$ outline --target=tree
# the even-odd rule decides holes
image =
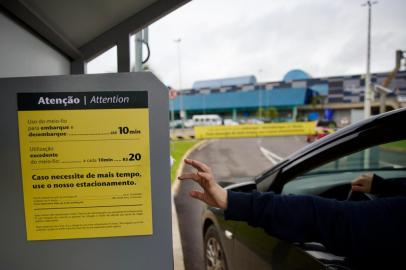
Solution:
[[[270,108],[259,108],[257,112],[257,117],[260,118],[268,120],[271,120],[272,118],[276,118],[278,117],[278,113],[277,109],[273,107],[268,107]]]
[[[318,95],[320,94],[316,94],[312,96],[311,100],[311,104],[313,108],[316,108],[317,105],[320,104],[322,108],[325,103],[326,96]]]

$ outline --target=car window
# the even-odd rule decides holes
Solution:
[[[308,194],[319,195],[333,188],[339,189],[340,185],[344,189],[348,187],[352,180],[361,174],[367,172],[373,172],[385,178],[393,178],[406,176],[406,140],[403,140],[395,142],[373,146],[358,152],[344,156],[309,171],[303,174],[291,181],[285,184],[282,194]]]
[[[401,141],[371,147],[359,152],[345,156],[339,159],[335,160],[308,172],[305,174],[314,174],[327,173],[337,171],[355,171],[376,170],[388,168],[396,169],[397,168],[406,168],[406,149],[402,148],[402,145],[406,146],[406,139]]]

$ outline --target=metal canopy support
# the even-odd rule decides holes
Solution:
[[[41,17],[37,13],[27,6],[22,2],[18,0],[0,0],[0,6],[2,6],[9,12],[15,16],[20,20],[25,23],[28,27],[32,29],[43,38],[50,43],[67,56],[72,59],[77,59],[82,58],[82,53],[71,43],[59,33]]]
[[[117,60],[118,72],[130,72],[130,40],[129,35],[126,35],[122,37],[122,38],[118,40],[117,45]]]
[[[135,34],[135,62],[134,71],[137,72],[142,71],[142,45],[143,35],[142,31],[140,31]]]
[[[79,59],[71,62],[71,74],[85,74],[86,72],[86,63],[83,59]]]

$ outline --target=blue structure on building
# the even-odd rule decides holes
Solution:
[[[263,89],[259,89],[248,91],[224,92],[223,93],[207,94],[183,95],[183,101],[179,98],[174,100],[175,111],[179,111],[182,101],[183,103],[183,109],[189,112],[213,111],[222,112],[226,110],[238,109],[243,110],[256,110],[260,107],[292,108],[292,107],[309,103],[312,96],[312,91],[307,88],[296,88],[294,89],[275,89],[272,91],[266,91]]]
[[[328,104],[349,103],[361,103],[364,99],[363,95],[365,86],[363,76],[359,75],[330,77],[324,78],[312,78],[307,72],[297,69],[288,72],[282,81],[258,83],[255,76],[249,76],[214,80],[200,81],[195,82],[192,89],[187,89],[180,92],[176,99],[170,100],[170,107],[179,119],[179,113],[182,109],[189,119],[194,114],[218,113],[224,117],[236,118],[257,116],[258,109],[273,108],[277,110],[280,118],[287,119],[296,119],[298,108],[308,105],[323,102],[328,108]],[[397,90],[391,96],[406,96],[406,70],[398,73],[389,88]],[[372,74],[372,82],[381,85],[389,73]]]
[[[287,81],[302,80],[306,80],[311,78],[309,74],[302,70],[298,69],[294,69],[290,71],[283,77],[283,81]]]

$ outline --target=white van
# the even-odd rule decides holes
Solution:
[[[192,117],[193,123],[194,121],[194,126],[213,126],[222,125],[222,119],[219,115],[215,114],[207,114],[205,115],[195,115]]]

